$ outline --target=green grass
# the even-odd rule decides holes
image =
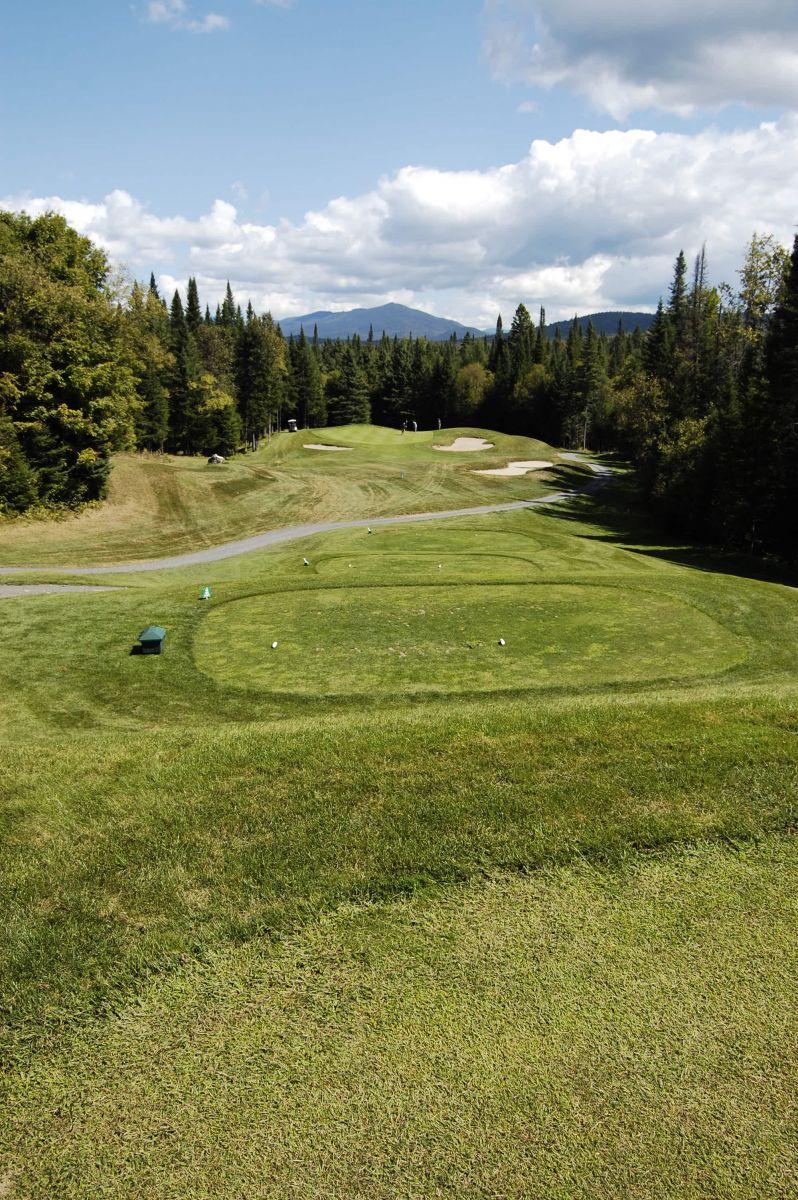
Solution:
[[[789,1196],[797,1191],[790,1170],[788,1072],[794,1071],[796,800],[798,793],[798,592],[650,537],[621,484],[564,506],[420,525],[345,530],[200,568],[114,576],[120,591],[0,601],[0,824],[2,828],[0,977],[8,1120],[0,1123],[0,1192],[17,1197],[240,1196]],[[29,561],[122,558],[182,549],[192,525],[199,539],[232,536],[276,523],[270,481],[238,502],[208,503],[204,468],[187,464],[204,481],[164,533],[132,488],[126,545],[117,507],[38,530]],[[302,440],[363,439],[360,449],[303,469],[295,443],[285,450],[286,472],[336,479],[341,460],[402,454],[438,476],[438,507],[473,501],[486,482],[452,456],[384,430],[331,431]],[[153,621],[169,629],[162,657],[130,656],[136,633]],[[111,531],[101,547],[81,540],[102,516]],[[505,496],[525,481],[492,479],[489,488]],[[2,528],[3,556],[13,562],[20,551]],[[340,501],[366,506],[366,484]],[[306,517],[283,504],[281,524]]]
[[[710,836],[742,840],[792,828],[796,820],[798,704],[755,701],[531,710],[523,701],[474,706],[455,712],[443,705],[410,715],[342,717],[156,735],[79,735],[69,742],[32,744],[5,754],[0,779],[6,797],[0,907],[8,916],[3,930],[2,997],[11,1044],[23,1050],[27,1040],[58,1039],[64,1026],[108,1009],[117,995],[155,971],[172,968],[222,942],[288,931],[341,902],[414,891],[439,880],[459,881],[495,868],[529,870],[581,858],[615,862],[638,850]]]
[[[25,1153],[7,1158],[7,1179],[27,1197],[214,1197],[326,1198],[337,1200],[430,1196],[591,1200],[597,1196],[666,1200],[755,1200],[798,1195],[797,1078],[798,1015],[790,985],[798,971],[798,849],[794,841],[776,840],[742,852],[705,846],[607,871],[584,865],[527,878],[507,877],[388,905],[344,908],[276,947],[257,941],[213,956],[204,966],[166,980],[37,1067],[6,1099],[8,1139]]]
[[[363,694],[516,690],[536,683],[575,687],[588,678],[592,684],[656,679],[666,662],[669,679],[720,672],[746,659],[745,645],[704,613],[686,610],[685,604],[674,597],[591,584],[426,585],[420,582],[397,587],[341,588],[252,596],[217,607],[201,626],[194,646],[195,662],[222,684],[306,695],[346,693]]]
[[[398,431],[372,426],[352,426],[279,435],[256,453],[230,459],[224,466],[208,466],[205,459],[145,454],[116,456],[108,503],[54,522],[11,520],[0,524],[0,565],[75,565],[137,560],[190,551],[279,527],[312,521],[393,515],[529,498],[584,480],[586,468],[558,458],[552,447],[532,439],[491,433],[494,449],[472,453],[440,453],[433,446],[450,444],[456,437],[485,431],[458,429],[403,435]],[[552,459],[552,470],[513,480],[473,474],[474,468],[504,466],[509,459]],[[304,449],[306,442],[350,445],[351,452],[334,454]]]

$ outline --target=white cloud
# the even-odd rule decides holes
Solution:
[[[151,23],[168,25],[172,29],[183,30],[194,33],[210,33],[228,29],[230,25],[228,18],[213,12],[209,12],[200,17],[192,17],[185,0],[148,0],[146,8],[146,18]]]
[[[213,12],[209,12],[199,19],[189,21],[187,27],[191,32],[206,33],[225,30],[230,27],[229,19],[222,15]]]
[[[650,4],[636,0],[604,0],[598,9],[594,0],[484,0],[485,51],[496,78],[548,88],[559,84],[583,95],[618,119],[650,106],[686,115],[701,105],[716,108],[736,101],[755,106],[798,107],[798,10],[793,0],[659,0]]]
[[[157,216],[126,192],[116,190],[99,202],[7,196],[0,206],[34,213],[55,209],[143,278],[154,268],[170,286],[196,273],[204,298],[214,304],[229,277],[239,297],[279,316],[326,308],[341,308],[399,300],[483,326],[491,326],[499,309],[507,317],[521,300],[531,308],[544,303],[551,319],[599,309],[651,307],[666,288],[676,251],[696,252],[706,240],[713,277],[732,279],[745,244],[754,228],[791,242],[798,188],[798,116],[787,115],[778,122],[734,133],[710,129],[695,135],[633,130],[600,133],[580,130],[556,143],[536,139],[521,161],[486,171],[441,171],[409,165],[359,196],[337,198],[297,222],[259,223],[243,220],[234,205],[218,199],[202,217]]]

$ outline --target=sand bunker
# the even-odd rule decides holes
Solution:
[[[433,446],[435,450],[447,452],[470,452],[484,450],[493,448],[493,444],[488,442],[481,438],[467,437],[458,437],[452,444],[445,446]]]
[[[348,452],[353,448],[343,446],[324,444],[304,444],[303,448],[308,450],[321,451]]]
[[[554,466],[551,462],[544,460],[533,460],[529,461],[518,461],[509,463],[505,468],[485,469],[472,471],[472,473],[485,474],[495,476],[522,476],[531,471],[543,470]]]

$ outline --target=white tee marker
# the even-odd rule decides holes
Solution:
[[[500,637],[498,644],[503,647],[506,645],[505,639],[501,638]]]
[[[275,640],[272,644],[272,649],[275,650],[278,648],[278,642],[276,641]]]

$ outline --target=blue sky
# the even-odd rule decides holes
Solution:
[[[794,191],[795,169],[781,160],[793,150],[798,23],[791,4],[664,0],[653,28],[629,0],[605,0],[600,42],[588,0],[406,0],[400,7],[375,0],[297,0],[292,4],[234,0],[60,1],[7,2],[0,51],[0,201],[9,207],[59,208],[139,276],[153,269],[171,286],[196,272],[211,299],[227,278],[277,314],[399,299],[470,320],[487,320],[498,306],[546,301],[553,313],[620,303],[649,308],[666,281],[658,278],[682,239],[693,252],[707,232],[700,205],[718,215],[710,171],[723,191],[717,262],[728,274],[735,239],[744,241],[755,226],[788,236],[787,192]],[[624,195],[627,214],[604,219],[608,192]],[[672,182],[682,177],[699,199],[681,207]],[[768,69],[752,68],[752,51],[770,56]],[[573,140],[578,129],[590,131],[591,140]],[[751,183],[751,204],[739,202]],[[532,139],[542,148],[530,161]]]

